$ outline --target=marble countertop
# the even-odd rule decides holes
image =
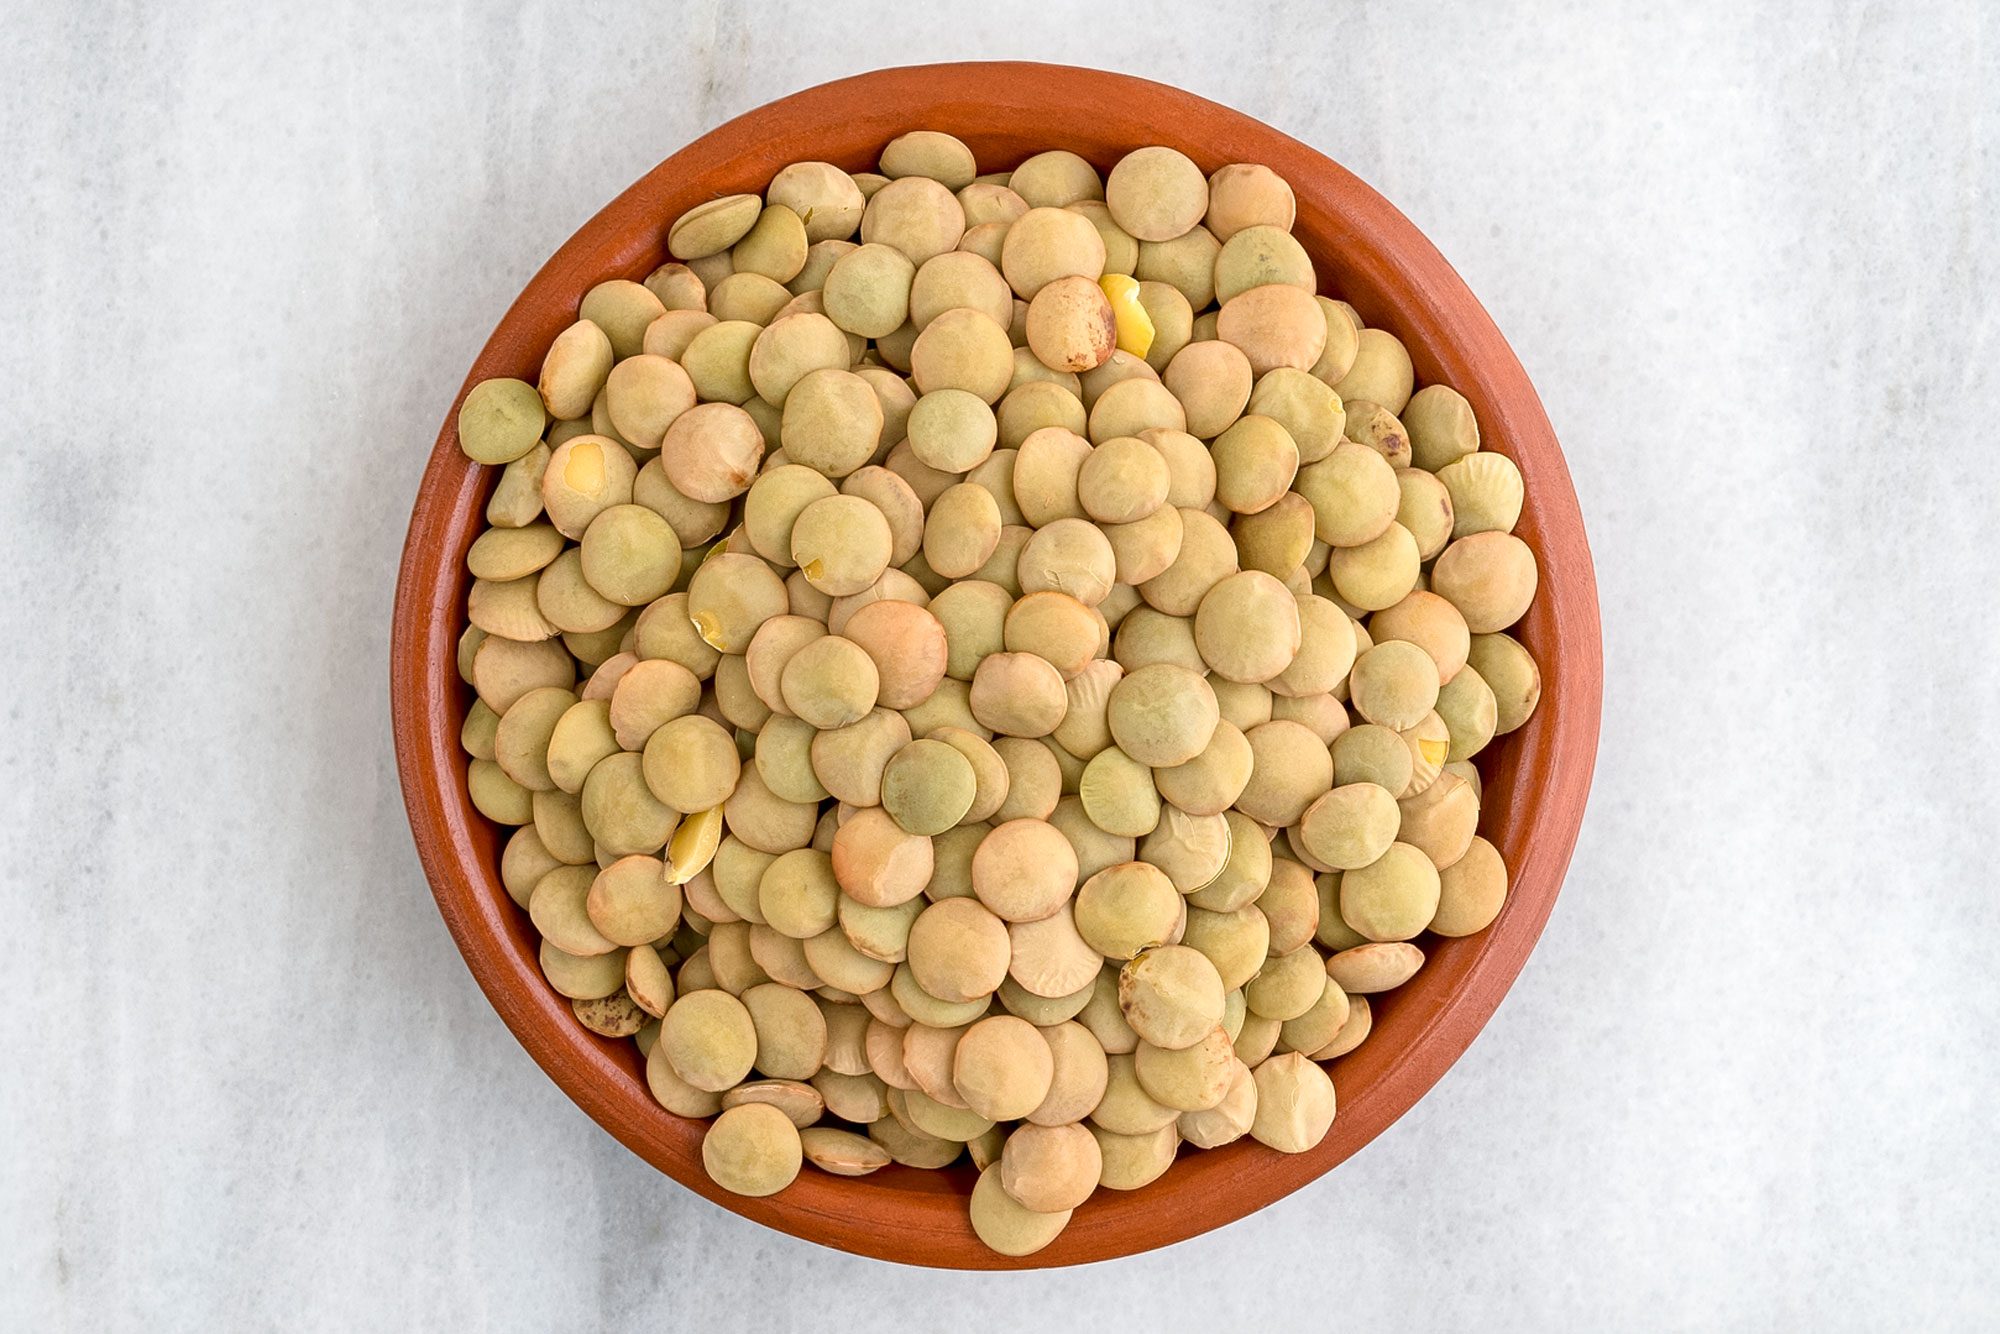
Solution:
[[[1990,6],[1687,3],[1614,18],[1593,5],[1169,4],[1113,25],[1101,6],[689,4],[677,12],[523,3],[120,6],[65,1],[12,13],[0,55],[0,137],[10,180],[0,226],[0,375],[10,407],[0,459],[6,964],[0,975],[0,1327],[60,1330],[416,1327],[794,1329],[1115,1327],[1145,1311],[1150,1328],[1971,1328],[2000,1321],[2000,1164],[1991,1122],[2000,1087],[1996,747],[2000,747],[2000,473],[1989,456],[2000,395],[2000,20]],[[1356,169],[1428,231],[1513,340],[1564,440],[1593,541],[1604,609],[1606,711],[1596,789],[1565,892],[1538,950],[1486,1032],[1426,1100],[1343,1168],[1256,1217],[1155,1255],[1036,1277],[924,1273],[841,1256],[747,1224],[658,1175],[596,1128],[526,1057],[475,988],[431,904],[406,830],[391,756],[384,666],[393,581],[408,505],[444,404],[511,295],[576,225],[667,152],[725,118],[792,89],[882,64],[1002,55],[1101,64],[1175,83],[1267,119]]]

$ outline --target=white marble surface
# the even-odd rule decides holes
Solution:
[[[0,377],[8,402],[1,467],[5,967],[0,970],[0,1329],[685,1327],[689,1329],[1116,1328],[1150,1310],[1149,1328],[1971,1328],[2000,1320],[1995,827],[2000,827],[1995,417],[2000,411],[2000,26],[1990,5],[1685,3],[1617,16],[1594,4],[1103,6],[699,4],[627,12],[548,4],[13,4],[0,47]],[[404,824],[390,752],[384,667],[393,575],[408,504],[443,403],[520,282],[580,221],[674,146],[772,95],[872,66],[955,56],[1059,57],[1153,75],[1263,116],[1350,164],[1425,228],[1485,301],[1535,377],[1567,449],[1594,542],[1605,612],[1607,711],[1596,792],[1567,888],[1540,948],[1487,1032],[1426,1101],[1343,1169],[1256,1218],[1147,1258],[1034,1277],[937,1275],[848,1258],[750,1226],[661,1178],[594,1127],[527,1059],[478,994],[429,902]]]

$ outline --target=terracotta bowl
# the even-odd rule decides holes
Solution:
[[[641,278],[663,261],[667,223],[697,202],[732,191],[757,192],[787,162],[818,158],[863,171],[896,133],[919,127],[952,132],[973,148],[983,170],[1006,169],[1039,149],[1069,148],[1106,170],[1128,149],[1157,142],[1183,150],[1207,171],[1233,161],[1267,163],[1297,190],[1297,233],[1332,293],[1408,344],[1421,383],[1441,380],[1462,390],[1477,411],[1485,446],[1513,457],[1524,475],[1528,500],[1517,531],[1540,559],[1541,591],[1517,633],[1540,662],[1546,686],[1537,714],[1481,757],[1486,780],[1482,826],[1514,872],[1512,895],[1495,925],[1475,938],[1426,941],[1429,963],[1411,983],[1380,1001],[1371,1038],[1332,1067],[1340,1108],[1330,1135],[1312,1152],[1288,1157],[1246,1140],[1216,1151],[1184,1153],[1164,1179],[1135,1193],[1098,1191],[1054,1244],[1024,1261],[995,1256],[976,1241],[966,1215],[971,1169],[930,1172],[895,1167],[860,1180],[807,1172],[771,1199],[726,1195],[705,1177],[698,1152],[704,1125],[666,1113],[649,1096],[636,1048],[589,1034],[538,972],[535,930],[504,892],[497,870],[503,834],[469,804],[458,730],[471,700],[453,665],[469,580],[463,565],[498,470],[474,468],[456,448],[456,399],[447,410],[413,509],[394,610],[391,686],[398,765],[415,841],[442,915],[480,986],[532,1056],[579,1105],[635,1153],[694,1191],[755,1221],[831,1247],[905,1263],[972,1268],[1055,1266],[1102,1260],[1176,1242],[1243,1217],[1311,1181],[1361,1148],[1418,1100],[1470,1043],[1516,976],[1550,913],[1577,834],[1592,771],[1602,698],[1599,622],[1592,568],[1576,499],[1556,438],[1522,367],[1471,292],[1419,231],[1375,192],[1326,157],[1252,118],[1175,89],[1121,74],[1036,64],[952,64],[884,70],[806,90],[734,119],[666,159],[563,244],[507,312],[459,390],[494,375],[535,379],[543,353],[593,283],[612,277]]]

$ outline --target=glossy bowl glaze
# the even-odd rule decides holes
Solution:
[[[871,170],[884,143],[909,128],[947,130],[971,146],[983,171],[1006,169],[1037,150],[1069,148],[1106,170],[1130,148],[1171,144],[1209,171],[1235,160],[1268,164],[1297,191],[1296,231],[1328,290],[1409,346],[1420,382],[1444,381],[1464,392],[1478,414],[1485,447],[1513,457],[1525,478],[1526,504],[1517,531],[1540,560],[1541,591],[1516,633],[1541,663],[1545,692],[1532,720],[1481,755],[1486,790],[1481,831],[1498,845],[1514,875],[1509,901],[1494,926],[1475,937],[1425,941],[1429,962],[1413,981],[1378,1003],[1372,1037],[1331,1067],[1340,1107],[1330,1135],[1312,1152],[1289,1157],[1246,1140],[1218,1150],[1184,1153],[1163,1180],[1133,1193],[1099,1190],[1051,1247],[1021,1261],[992,1254],[975,1239],[965,1210],[973,1172],[890,1169],[856,1180],[807,1171],[776,1197],[746,1200],[720,1191],[702,1172],[699,1123],[668,1114],[650,1098],[636,1048],[588,1033],[538,971],[535,930],[502,889],[497,869],[503,833],[471,807],[458,735],[471,696],[454,670],[469,581],[463,562],[498,470],[474,467],[456,447],[456,399],[447,408],[412,514],[394,610],[391,690],[398,763],[412,831],[439,908],[478,983],[529,1053],[580,1106],[634,1152],[691,1189],[746,1217],[818,1243],[903,1263],[972,1268],[1040,1267],[1102,1260],[1176,1242],[1247,1215],[1318,1177],[1370,1141],[1428,1091],[1484,1024],[1521,968],[1551,911],[1577,835],[1593,767],[1601,702],[1601,656],[1595,582],[1576,498],[1555,436],[1523,368],[1472,293],[1417,228],[1366,185],[1318,152],[1247,116],[1166,86],[1118,74],[1038,64],[951,64],[883,70],[810,89],[738,117],[675,153],[602,210],[560,248],[508,310],[458,392],[494,375],[535,379],[543,353],[593,283],[612,277],[642,278],[663,260],[667,224],[692,205],[727,192],[760,192],[778,168],[804,158]]]

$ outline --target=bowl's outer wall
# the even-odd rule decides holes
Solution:
[[[454,669],[468,579],[463,564],[497,471],[473,467],[456,448],[454,399],[421,484],[403,557],[392,638],[392,707],[400,773],[417,848],[444,919],[486,995],[529,1052],[572,1098],[629,1148],[698,1193],[759,1222],[823,1244],[898,1262],[979,1269],[1068,1265],[1125,1255],[1185,1239],[1265,1206],[1343,1161],[1410,1107],[1471,1042],[1523,965],[1551,910],[1576,839],[1593,767],[1601,703],[1601,649],[1593,572],[1575,494],[1552,429],[1522,367],[1484,310],[1435,248],[1385,200],[1325,156],[1249,117],[1164,85],[1102,71],[999,62],[883,70],[801,92],[733,120],[667,159],[585,225],[528,284],[479,356],[458,395],[493,375],[535,379],[542,354],[592,284],[615,275],[640,279],[663,260],[666,225],[701,199],[761,188],[787,162],[822,158],[854,171],[872,169],[882,144],[910,127],[949,131],[969,143],[984,170],[1005,170],[1036,150],[1070,148],[1105,171],[1130,147],[1159,143],[1179,148],[1208,172],[1235,160],[1268,164],[1292,183],[1298,198],[1296,230],[1329,291],[1408,344],[1420,380],[1459,388],[1475,407],[1485,446],[1517,460],[1528,494],[1518,533],[1538,555],[1541,591],[1516,633],[1538,658],[1546,685],[1537,714],[1481,757],[1486,779],[1482,832],[1502,849],[1514,882],[1498,922],[1477,937],[1428,943],[1429,962],[1412,982],[1377,1005],[1373,1037],[1332,1067],[1340,1106],[1332,1131],[1314,1151],[1289,1157],[1250,1142],[1182,1156],[1162,1183],[1134,1193],[1099,1191],[1052,1246],[1024,1260],[997,1256],[976,1241],[964,1210],[972,1174],[895,1169],[853,1180],[808,1171],[778,1197],[739,1199],[712,1185],[700,1165],[701,1124],[669,1115],[650,1098],[635,1048],[587,1033],[539,974],[535,931],[498,883],[499,832],[470,807],[457,733],[470,700]]]

